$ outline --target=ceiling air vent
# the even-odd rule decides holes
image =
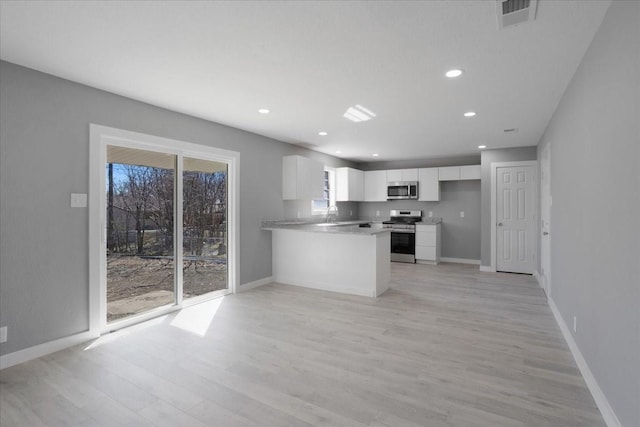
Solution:
[[[496,8],[498,24],[498,28],[502,29],[506,27],[515,25],[534,20],[535,18],[538,0],[496,0]]]

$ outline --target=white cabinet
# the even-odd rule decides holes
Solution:
[[[419,201],[440,201],[440,192],[439,173],[438,168],[422,168],[418,170],[419,177],[418,181]]]
[[[376,171],[364,171],[364,202],[383,201],[387,201],[387,170],[378,170]]]
[[[364,201],[364,171],[346,167],[336,168],[336,201],[342,202],[343,201]]]
[[[320,161],[296,155],[283,157],[282,180],[282,184],[283,200],[310,200],[323,198],[324,184],[324,165]]]
[[[439,176],[439,180],[442,181],[460,180],[460,166],[453,166],[451,167],[444,167],[438,168]]]
[[[471,165],[469,166],[460,166],[460,180],[481,180],[481,165]]]
[[[481,179],[481,165],[470,165],[468,166],[461,166],[443,167],[439,168],[439,181],[465,180],[477,180]]]
[[[418,169],[398,169],[394,170],[387,170],[387,182],[405,182],[409,181],[413,182],[418,181]]]
[[[432,224],[426,225],[416,224],[415,253],[416,262],[439,264],[441,251],[441,224]]]

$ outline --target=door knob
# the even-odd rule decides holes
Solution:
[[[547,231],[543,232],[543,234],[544,236],[549,235],[549,232],[545,232]]]
[[[499,222],[501,223],[496,224],[499,226],[503,226],[503,223]]]

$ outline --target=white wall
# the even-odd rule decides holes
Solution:
[[[614,1],[555,112],[538,148],[540,153],[546,144],[551,144],[551,191],[553,201],[551,219],[551,296],[567,326],[573,324],[573,317],[577,316],[577,332],[572,334],[593,375],[623,426],[640,426],[640,418],[640,158],[640,1]]]

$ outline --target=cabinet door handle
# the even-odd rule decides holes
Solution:
[[[503,223],[501,222],[496,225],[500,226],[503,226]]]
[[[545,232],[547,231],[543,232],[543,234],[544,236],[549,235],[549,232]]]

